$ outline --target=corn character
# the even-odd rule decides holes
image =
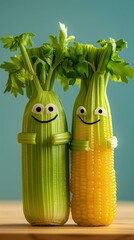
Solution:
[[[130,65],[118,56],[118,51],[120,51],[128,45],[121,39],[115,42],[111,37],[107,42],[104,40],[99,40],[101,47],[98,48],[90,44],[84,44],[75,42],[73,46],[70,46],[66,54],[66,62],[62,64],[60,78],[65,90],[68,90],[69,85],[80,84],[80,90],[75,102],[73,110],[72,130],[71,153],[72,158],[71,165],[71,191],[72,195],[71,206],[72,218],[78,225],[91,226],[109,225],[114,219],[116,215],[116,176],[114,166],[114,150],[117,146],[117,139],[113,134],[111,114],[107,96],[107,88],[109,77],[114,81],[127,83],[128,81],[127,77],[134,77],[134,69],[129,66]]]
[[[102,48],[97,48],[91,45],[86,47],[87,51],[87,55],[85,54],[84,64],[87,63],[88,69],[83,65],[83,73],[85,70],[85,77],[81,78],[81,84],[80,91],[74,105],[72,128],[72,141],[71,145],[72,153],[71,180],[71,188],[72,196],[71,209],[73,220],[79,225],[85,225],[93,226],[108,225],[112,223],[116,215],[116,176],[114,166],[114,150],[117,146],[117,138],[113,134],[111,114],[106,92],[110,72],[112,80],[114,80],[127,82],[126,76],[132,77],[134,73],[134,70],[129,67],[117,54],[120,45],[120,51],[124,43],[121,39],[117,43],[112,39],[108,40],[110,42],[100,41]]]
[[[72,154],[71,187],[72,194],[73,194],[71,206],[72,210],[72,215],[75,222],[81,225],[109,225],[115,217],[116,211],[116,180],[114,166],[114,148],[117,144],[116,138],[113,137],[111,117],[108,101],[106,95],[106,79],[103,77],[95,73],[92,79],[92,87],[89,86],[88,93],[84,96],[80,93],[75,103],[73,118],[73,129]],[[86,140],[86,150],[81,149],[82,145]]]

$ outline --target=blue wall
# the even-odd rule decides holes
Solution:
[[[11,0],[13,1],[0,0],[0,36],[11,35],[18,35],[24,32],[33,32],[38,36],[34,38],[35,46],[41,45],[43,42],[48,41],[49,34],[57,34],[59,29],[58,21],[65,23],[68,28],[68,33],[76,35],[76,41],[80,41],[84,43],[91,43],[95,44],[98,39],[104,38],[107,40],[110,36],[116,39],[124,38],[128,43],[128,49],[123,51],[122,56],[134,66],[134,1],[130,0],[125,1],[119,0],[66,0],[22,0]],[[11,94],[3,94],[7,78],[7,74],[1,68],[0,73],[0,200],[17,199],[21,199],[21,146],[17,144],[16,136],[21,130],[21,124],[24,108],[27,101],[26,97],[19,96],[16,100]],[[127,85],[119,83],[109,82],[108,93],[113,119],[114,134],[118,137],[119,145],[115,152],[115,166],[117,174],[118,192],[118,200],[134,200],[134,113],[134,79]],[[78,88],[75,87],[65,94],[57,82],[56,90],[62,101],[68,117],[69,129],[71,129],[71,113],[74,100],[78,92]],[[9,59],[10,54],[8,50],[4,50],[0,42],[0,63]]]

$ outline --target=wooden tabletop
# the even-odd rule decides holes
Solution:
[[[0,240],[9,240],[7,239],[14,240],[54,240],[86,240],[90,239],[95,240],[130,240],[134,240],[134,202],[122,202],[117,204],[117,216],[114,222],[110,226],[106,227],[80,227],[76,225],[70,217],[67,223],[63,226],[43,226],[39,227],[28,224],[24,217],[22,209],[22,202],[0,202]]]

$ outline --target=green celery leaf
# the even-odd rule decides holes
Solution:
[[[122,51],[123,48],[127,48],[127,41],[126,43],[123,39],[119,39],[119,40],[115,42],[116,41],[112,38],[108,38],[110,39],[107,41],[106,41],[103,39],[101,39],[97,41],[101,46],[102,47],[103,47],[107,44],[109,43],[113,45],[114,49],[114,50],[118,51]]]
[[[41,53],[43,57],[43,59],[46,59],[48,57],[53,56],[53,51],[54,51],[53,47],[49,44],[48,43],[44,43],[42,48],[41,49]]]
[[[11,62],[4,62],[4,63],[0,65],[0,67],[6,71],[11,72],[16,72],[16,70],[20,69],[15,66],[17,65],[15,65]]]
[[[23,61],[21,55],[17,55],[15,56],[10,58],[12,61],[16,66],[21,68],[23,65]]]
[[[19,70],[23,67],[23,62],[20,56],[18,55],[19,56],[11,57],[11,60],[13,61],[9,62],[4,62],[4,63],[0,65],[0,68],[4,69],[6,71],[11,72],[15,72]]]
[[[89,63],[87,62],[88,50],[88,45],[83,44],[75,42],[71,47],[70,45],[65,53],[65,56],[63,61],[60,65],[60,68],[58,68],[58,78],[60,78],[61,84],[64,88],[65,90],[69,89],[69,85],[79,84],[81,80],[87,78],[89,73],[88,74],[89,68]],[[76,80],[79,79],[78,81]]]
[[[21,69],[20,70],[16,72],[16,78],[20,81],[25,83],[26,80],[31,81],[29,80],[33,80],[33,75],[31,75],[28,71],[23,68]]]
[[[104,47],[105,46],[107,42],[103,39],[100,39],[96,42],[98,43],[102,46],[100,47]]]
[[[127,41],[126,43],[123,39],[119,39],[121,40],[116,41],[116,50],[118,51],[122,51],[123,48],[127,48]]]
[[[65,77],[65,76],[64,74],[61,78],[61,74],[59,77],[58,75],[58,79],[60,82],[61,86],[62,86],[64,91],[67,91],[69,88],[69,83],[70,79]]]
[[[67,78],[72,78],[70,79],[75,78],[76,79],[78,75],[77,71],[68,71],[66,74]],[[71,83],[71,85],[72,85],[72,84]]]
[[[21,44],[25,45],[24,46],[28,45],[26,46],[32,46],[33,44],[31,37],[36,36],[32,33],[25,33],[23,34],[22,34],[18,36],[14,37],[16,36],[7,36],[0,38],[0,39],[4,45],[5,48],[9,48],[11,52],[12,51],[16,51],[20,45]]]
[[[122,58],[118,56],[117,52],[113,52],[111,56],[111,60],[112,60],[117,63],[122,62],[124,62],[124,58],[123,60]]]
[[[64,24],[60,22],[59,21],[60,29],[59,38],[59,42],[63,49],[64,48],[69,44],[67,43],[69,43],[73,41],[74,41],[75,37],[71,35],[72,36],[67,37],[67,27],[64,25],[66,24]]]
[[[53,61],[53,57],[54,49],[50,44],[46,43],[45,42],[41,50],[41,52],[42,58],[41,58],[45,63],[46,61],[47,65],[52,66]]]
[[[6,36],[1,38],[0,39],[2,42],[3,44],[4,42],[4,48],[8,48],[12,51],[16,51],[18,47],[19,43],[19,38],[18,37],[10,36]]]
[[[57,37],[50,35],[50,38],[51,46],[53,49],[53,59],[51,58],[53,60],[52,64],[54,69],[60,64],[64,57],[67,50],[67,47],[68,43],[73,41],[74,40],[74,36],[71,36],[67,37],[67,30],[66,26],[62,23],[59,23],[60,26],[59,39]]]
[[[0,67],[4,69],[4,70],[9,72],[9,77],[7,82],[5,91],[3,92],[11,92],[16,98],[18,94],[24,94],[23,89],[24,88],[26,88],[26,80],[31,81],[29,80],[33,80],[33,75],[32,75],[26,70],[23,62],[22,57],[21,55],[16,55],[18,56],[11,57],[11,62],[4,62],[4,63],[0,65]]]
[[[79,74],[79,76],[84,77],[88,77],[88,64],[85,62],[81,63],[78,63],[75,68],[78,72]]]
[[[59,22],[60,28],[59,38],[59,42],[63,48],[66,47],[67,31],[67,29],[65,25]]]
[[[59,45],[57,37],[55,36],[50,35],[49,37],[52,47],[55,49],[59,48]]]
[[[17,80],[16,78],[16,74],[14,73],[10,73],[9,76],[6,86],[6,90],[5,88],[4,94],[6,92],[11,92],[11,94],[13,94],[16,98],[18,94],[18,93],[22,95],[24,94],[23,89],[24,85]]]
[[[35,34],[30,32],[31,33],[24,33],[18,37],[20,37],[20,39],[21,43],[25,46],[27,46],[31,47],[33,44],[32,38],[30,38],[35,36]]]
[[[76,78],[73,78],[69,80],[69,85],[74,85],[76,81]]]
[[[123,82],[128,83],[128,78],[130,78],[134,77],[134,68],[130,67],[128,63],[124,62],[115,62],[111,60],[110,60],[107,66],[108,71],[110,72],[110,76],[112,80],[119,82]]]

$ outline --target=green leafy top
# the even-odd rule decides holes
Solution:
[[[33,80],[33,76],[25,69],[24,63],[21,55],[16,55],[18,56],[11,57],[11,62],[4,62],[0,67],[4,69],[4,70],[9,72],[8,80],[6,86],[4,93],[5,92],[11,92],[16,98],[18,94],[18,93],[24,95],[23,88],[26,88],[27,92],[27,96],[28,94],[28,82],[29,80]],[[30,98],[30,95],[29,96]]]
[[[82,79],[86,83],[88,87],[88,84],[93,73],[103,74],[107,73],[111,74],[110,75],[111,80],[118,82],[123,82],[128,83],[128,78],[132,78],[134,75],[134,69],[117,54],[125,48],[127,48],[127,43],[122,39],[119,40],[115,42],[115,40],[111,38],[110,37],[108,41],[102,40],[98,40],[98,44],[99,43],[101,47],[98,48],[90,44],[74,43],[74,45],[69,47],[67,50],[65,58],[61,65],[59,67],[59,78],[64,89],[64,90],[68,90],[68,89],[70,85],[79,84],[80,84]]]
[[[19,48],[22,43],[25,46],[29,46],[30,48],[33,44],[33,42],[31,38],[32,37],[33,37],[36,35],[32,33],[25,33],[23,34],[22,34],[18,36],[14,37],[16,36],[9,36],[0,38],[0,39],[3,43],[4,44],[4,48],[6,48],[11,49],[9,50],[13,52],[15,51]]]
[[[36,36],[32,33],[24,33],[18,36],[9,36],[0,38],[4,46],[4,48],[8,48],[12,52],[16,51],[19,47],[21,53],[12,57],[10,62],[4,62],[0,67],[9,72],[8,80],[6,86],[5,92],[11,92],[15,97],[19,94],[24,94],[24,88],[26,88],[26,93],[29,99],[33,93],[33,85],[37,92],[41,90],[49,90],[53,89],[54,82],[57,74],[57,69],[59,65],[63,61],[64,57],[67,47],[68,43],[72,42],[74,40],[74,36],[67,37],[67,29],[63,23],[59,23],[60,26],[59,39],[57,37],[50,35],[50,43],[44,43],[41,47],[37,48],[32,48],[33,44],[32,37]],[[31,48],[25,48],[29,46]]]
[[[70,46],[67,45],[74,40],[74,36],[67,36],[67,29],[65,25],[59,22],[60,27],[59,36],[58,38],[52,35],[49,35],[50,43],[44,43],[41,47],[33,48],[33,43],[32,39],[35,35],[32,33],[25,33],[15,37],[13,36],[9,36],[1,38],[0,39],[3,43],[4,47],[10,49],[11,52],[15,51],[19,48],[21,53],[12,57],[10,62],[4,62],[0,67],[9,72],[9,76],[6,87],[5,92],[11,92],[15,97],[19,93],[24,95],[24,89],[26,89],[26,93],[29,98],[32,96],[34,88],[38,92],[41,90],[49,90],[53,89],[55,79],[58,78],[63,86],[64,90],[68,90],[70,85],[79,84],[83,81],[87,87],[91,78],[94,73],[103,74],[108,73],[112,81],[123,82],[128,83],[128,78],[132,78],[134,75],[134,69],[117,54],[125,48],[127,48],[127,43],[122,39],[116,41],[110,37],[108,41],[102,39],[98,40],[100,47],[96,47],[90,44],[84,44],[75,42]]]

